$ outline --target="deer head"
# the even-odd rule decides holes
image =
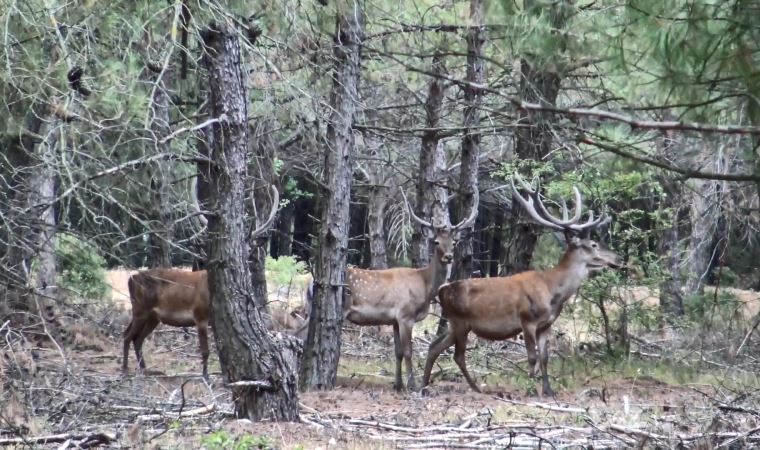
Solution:
[[[401,193],[412,219],[419,224],[428,239],[432,239],[435,246],[435,257],[443,264],[449,264],[453,261],[454,253],[454,248],[460,239],[462,230],[470,227],[474,222],[477,216],[479,200],[479,194],[476,188],[474,195],[474,200],[472,209],[469,215],[464,220],[453,226],[449,223],[437,224],[433,224],[418,217],[414,212],[402,189]]]
[[[532,186],[523,180],[517,173],[512,177],[511,182],[516,198],[533,220],[537,223],[552,229],[564,232],[568,248],[567,254],[573,261],[584,265],[591,272],[597,272],[606,267],[618,268],[622,267],[622,263],[618,255],[588,237],[589,232],[608,223],[610,219],[603,211],[596,219],[592,210],[588,212],[588,221],[579,224],[582,216],[582,195],[577,187],[573,186],[575,201],[574,214],[570,218],[565,200],[561,201],[562,219],[556,217],[550,213],[539,195],[538,189],[534,190]],[[528,199],[522,196],[515,185],[515,178],[528,195]]]

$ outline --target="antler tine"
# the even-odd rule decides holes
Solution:
[[[570,226],[571,229],[575,231],[582,231],[599,227],[605,224],[611,220],[611,219],[606,213],[602,212],[599,217],[595,221],[594,219],[592,210],[590,210],[588,219],[585,223],[581,224],[575,224]]]
[[[532,184],[528,183],[521,177],[519,173],[517,173],[517,172],[513,174],[512,185],[514,189],[514,178],[517,178],[517,180],[521,185],[523,190],[527,192],[532,195],[536,193],[536,192],[537,191],[532,188]],[[515,192],[517,192],[517,190],[515,187]]]
[[[473,194],[473,203],[471,211],[469,216],[465,219],[460,222],[456,225],[452,227],[452,230],[458,230],[468,228],[474,223],[478,214],[479,200],[479,190],[476,185]]]
[[[273,185],[271,186],[272,194],[272,208],[270,213],[266,221],[260,226],[251,232],[249,236],[254,239],[268,230],[276,215],[279,209],[279,193],[276,187]]]
[[[193,183],[191,189],[191,197],[193,202],[193,206],[197,214],[198,219],[204,227],[208,227],[208,220],[202,210],[201,210],[197,194],[198,177],[199,175],[193,178]]]
[[[411,218],[420,224],[421,226],[426,227],[433,229],[433,225],[429,222],[425,221],[417,216],[414,212],[405,195],[403,189],[400,189],[401,194],[408,209],[410,214]]]
[[[562,201],[562,215],[564,220],[561,220],[553,216],[547,209],[539,197],[538,193],[534,194],[542,212],[548,220],[560,226],[565,227],[574,225],[581,219],[582,213],[582,197],[579,189],[573,185],[573,189],[575,197],[575,203],[574,214],[572,218],[568,219],[568,213],[564,198]]]
[[[547,220],[540,216],[535,208],[532,195],[529,195],[527,200],[523,197],[513,182],[515,177],[512,177],[511,184],[514,191],[514,195],[533,220],[539,224],[561,231],[565,231],[566,227],[561,226]],[[526,184],[517,174],[516,176],[522,185]],[[536,193],[531,189],[526,189],[530,193]],[[543,206],[539,200],[539,204]]]

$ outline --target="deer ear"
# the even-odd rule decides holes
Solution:
[[[425,226],[422,227],[422,228],[424,235],[427,239],[431,239],[435,238],[437,229],[436,231],[432,228]]]

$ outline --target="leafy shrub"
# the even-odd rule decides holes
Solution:
[[[303,275],[307,273],[307,265],[302,261],[297,261],[293,256],[282,256],[277,259],[267,256],[265,263],[268,280],[276,286],[287,286],[297,280],[299,275]]]
[[[105,271],[106,261],[98,252],[96,247],[72,235],[60,234],[56,243],[56,255],[60,276],[60,285],[65,289],[75,293],[82,298],[95,299],[102,299],[108,291],[109,287],[105,280]]]
[[[208,450],[239,450],[262,449],[275,449],[274,443],[268,437],[264,436],[243,435],[236,438],[232,437],[226,430],[217,430],[202,438],[201,441],[204,448]]]

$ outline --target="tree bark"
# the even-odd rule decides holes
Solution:
[[[702,294],[704,290],[714,249],[713,240],[718,213],[717,207],[716,182],[708,180],[692,180],[692,184],[690,204],[691,230],[688,250],[687,277],[685,291],[686,296]]]
[[[330,389],[335,386],[341,344],[340,338],[343,315],[342,306],[348,239],[348,224],[353,167],[354,138],[352,127],[356,111],[360,73],[360,51],[363,38],[363,11],[358,1],[337,1],[336,28],[333,54],[334,60],[333,83],[330,102],[332,112],[327,129],[327,142],[325,166],[325,185],[329,187],[322,216],[319,256],[316,263],[314,300],[301,368],[301,382],[303,388],[320,389]]]
[[[274,259],[282,256],[291,256],[293,252],[294,221],[295,217],[294,208],[295,210],[295,200],[290,200],[286,206],[280,209],[276,223],[276,227],[277,233],[271,239],[270,253]]]
[[[245,221],[245,183],[247,179],[248,127],[247,98],[242,69],[239,43],[235,31],[227,25],[212,24],[201,33],[203,47],[203,64],[207,71],[210,110],[212,117],[225,119],[213,126],[213,141],[210,148],[209,203],[211,212],[208,216],[208,269],[212,308],[211,320],[225,382],[231,386],[237,417],[255,420],[266,419],[290,421],[298,421],[298,389],[297,362],[299,354],[298,341],[291,337],[281,335],[274,340],[265,328],[260,309],[256,306],[251,293],[253,288],[247,262],[249,257],[248,232]]]
[[[439,125],[445,91],[445,84],[442,78],[432,76],[428,89],[428,94],[425,107],[426,113],[426,128],[430,128],[422,135],[417,184],[417,202],[415,206],[415,214],[419,217],[425,219],[430,218],[432,224],[445,224],[449,222],[448,194],[444,185],[445,155],[443,146],[440,142],[440,136],[435,130]],[[412,267],[424,267],[429,263],[431,254],[430,241],[426,232],[420,225],[414,222],[415,227],[412,237]],[[442,75],[446,72],[442,55],[436,54],[433,58],[431,71],[435,74]]]
[[[515,151],[517,160],[531,160],[537,163],[544,161],[552,149],[553,137],[551,126],[552,115],[544,112],[530,112],[518,109],[518,121],[521,126],[517,129]],[[513,208],[510,223],[512,233],[507,258],[507,264],[503,268],[504,276],[529,270],[539,233],[539,227],[534,225],[522,208]],[[529,102],[539,102],[551,105],[555,104],[562,78],[560,66],[553,71],[537,66],[523,57],[521,64],[520,97]],[[555,3],[550,6],[546,6],[534,0],[525,0],[525,9],[537,15],[548,13],[553,26],[557,31],[565,27],[568,11],[564,0]]]
[[[252,176],[253,195],[255,207],[255,211],[250,211],[250,215],[256,222],[250,226],[255,228],[266,220],[272,208],[272,202],[270,185],[274,184],[275,174],[274,162],[276,145],[274,141],[274,121],[265,119],[259,122],[254,146],[253,163],[250,168]],[[266,307],[268,300],[267,286],[265,269],[266,253],[266,236],[259,236],[252,244],[249,262],[253,286],[253,295],[256,305],[260,307]]]
[[[55,149],[58,139],[57,122],[44,102],[39,102],[31,107],[24,124],[25,132],[17,149],[18,155],[9,155],[18,165],[11,170],[13,191],[8,200],[8,211],[3,219],[9,234],[4,254],[0,260],[4,268],[0,286],[0,295],[9,313],[20,311],[37,313],[46,321],[54,320],[53,304],[57,294],[55,247],[56,227],[53,201],[55,197],[56,159]],[[32,262],[37,259],[37,271],[32,273]],[[43,136],[40,142],[35,136]]]
[[[669,209],[672,216],[672,222],[663,230],[659,242],[659,250],[664,259],[663,264],[665,271],[665,278],[660,285],[660,306],[661,312],[666,321],[670,322],[674,318],[680,317],[684,315],[683,298],[681,290],[682,285],[680,264],[682,255],[679,246],[679,210],[684,203],[682,182],[673,179],[665,174],[660,181],[665,193],[661,198],[661,207]]]
[[[368,205],[367,204],[368,216],[367,222],[369,239],[370,257],[370,263],[369,267],[372,269],[384,269],[388,268],[387,259],[387,252],[385,228],[385,211],[388,199],[388,187],[384,185],[374,184],[369,188]]]
[[[171,253],[171,240],[173,236],[173,226],[171,214],[172,208],[170,196],[170,163],[166,160],[154,162],[151,180],[151,203],[150,208],[152,216],[149,238],[150,251],[149,256],[149,266],[154,267],[163,267],[167,268],[172,266]],[[172,71],[166,70],[157,84],[152,101],[153,118],[150,124],[150,128],[156,141],[156,152],[169,152],[171,148],[171,141],[160,143],[161,138],[170,134],[170,110],[171,104],[169,91],[171,84]]]
[[[482,89],[475,87],[484,84],[485,78],[485,62],[483,58],[483,47],[486,40],[486,29],[484,25],[485,6],[483,0],[470,0],[470,26],[467,36],[467,69],[466,80],[470,83],[464,89],[464,100],[465,104],[463,125],[466,130],[462,140],[461,160],[458,207],[460,216],[467,214],[475,205],[475,192],[478,188],[478,161],[481,135],[477,128],[480,124],[480,110],[483,94]],[[453,280],[469,278],[473,271],[473,241],[470,228],[462,230],[462,237],[455,251],[453,274]]]

